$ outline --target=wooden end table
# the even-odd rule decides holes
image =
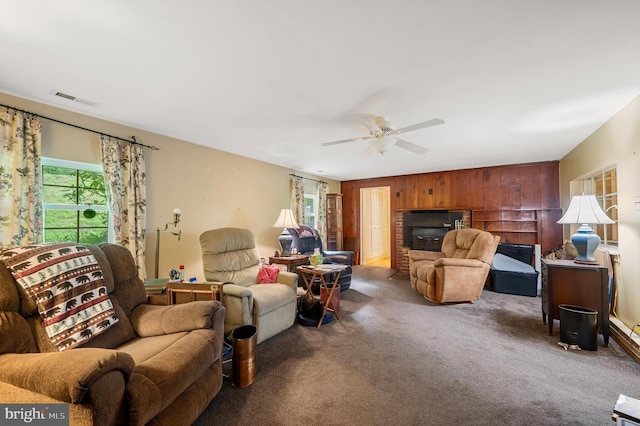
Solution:
[[[168,302],[169,305],[197,301],[209,300],[217,301],[222,301],[223,293],[223,284],[215,282],[202,283],[168,282],[166,290]]]
[[[582,264],[569,260],[554,260],[542,259],[542,313],[543,325],[547,322],[548,315],[548,334],[552,336],[554,319],[559,319],[559,305],[563,304],[580,306],[598,311],[598,328],[603,333],[604,347],[608,346],[610,333],[609,324],[609,280],[607,268],[599,265]]]
[[[297,266],[306,265],[309,263],[309,255],[289,255],[291,256],[269,257],[269,264],[279,264],[286,265],[288,272],[293,272]]]

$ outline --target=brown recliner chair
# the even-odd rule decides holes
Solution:
[[[443,240],[441,252],[414,250],[409,251],[410,280],[412,288],[425,296],[429,300],[440,303],[469,302],[480,299],[500,237],[474,228],[448,231]]]

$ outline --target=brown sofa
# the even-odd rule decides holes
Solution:
[[[0,261],[0,403],[46,404],[65,403],[69,405],[70,425],[142,425],[147,424],[190,425],[197,418],[222,387],[222,360],[224,308],[219,302],[211,301],[168,306],[148,305],[144,285],[138,277],[132,256],[126,248],[112,244],[101,244],[97,246],[85,245],[100,266],[106,288],[118,321],[80,346],[59,351],[45,332],[42,319],[33,300],[17,282],[4,263]]]
[[[422,294],[429,300],[440,303],[470,302],[479,299],[485,284],[500,238],[488,232],[475,229],[450,230],[444,237],[440,252],[413,250],[409,251],[410,280],[412,288]]]

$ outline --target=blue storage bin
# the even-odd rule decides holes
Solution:
[[[537,290],[538,272],[529,264],[520,261],[500,253],[496,253],[491,266],[491,276],[494,291],[502,293],[529,296],[537,296]]]

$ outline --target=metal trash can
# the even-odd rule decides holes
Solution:
[[[257,372],[256,358],[257,328],[252,325],[245,325],[237,328],[232,331],[232,344],[233,348],[232,361],[233,385],[239,388],[244,388],[254,383]]]
[[[597,320],[598,312],[595,310],[578,306],[566,305],[559,305],[560,329],[560,341],[567,344],[579,346],[582,350],[597,351],[597,335],[598,327]]]

